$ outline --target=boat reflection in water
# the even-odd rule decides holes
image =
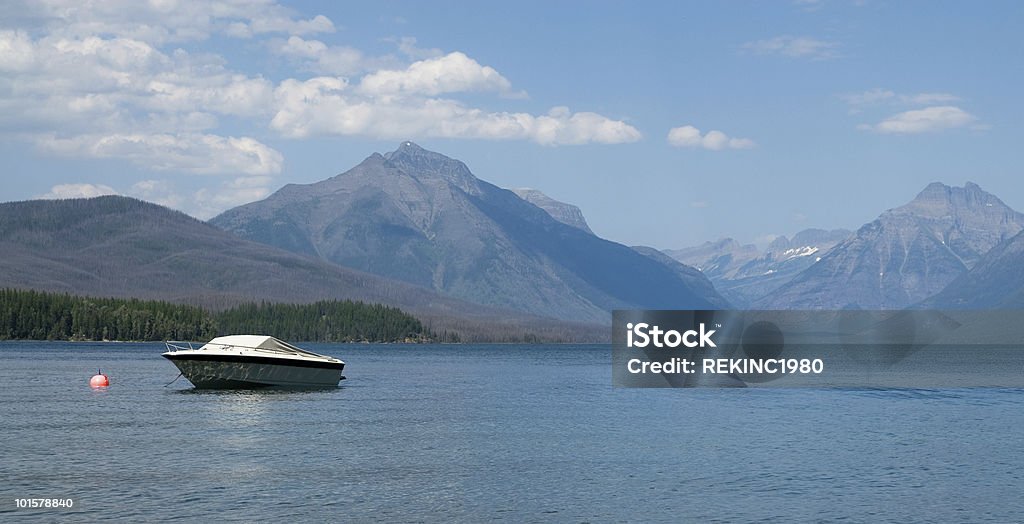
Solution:
[[[168,351],[161,355],[172,361],[186,378],[198,389],[261,388],[265,387],[298,388],[335,387],[345,377],[341,376],[345,363],[338,359],[307,351],[270,336],[254,335],[233,335],[215,338],[198,349],[180,342],[165,342]]]

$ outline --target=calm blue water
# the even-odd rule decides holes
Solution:
[[[27,518],[91,520],[103,517],[137,520],[329,520],[566,522],[681,521],[1024,522],[1024,389],[876,390],[760,389],[632,390],[611,388],[609,346],[415,346],[309,345],[311,349],[346,359],[348,379],[336,390],[308,392],[195,392],[183,378],[165,388],[178,372],[160,356],[161,344],[0,343],[0,520]],[[74,498],[72,510],[15,509],[14,498]],[[86,382],[99,366],[112,378],[111,389],[91,391]]]

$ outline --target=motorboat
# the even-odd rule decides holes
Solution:
[[[338,359],[304,350],[273,337],[260,335],[232,335],[214,338],[197,349],[190,343],[167,341],[165,345],[167,351],[161,355],[177,365],[183,376],[199,389],[250,388],[271,387],[336,387],[343,378],[342,373],[345,363]]]

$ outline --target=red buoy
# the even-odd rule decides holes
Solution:
[[[107,387],[110,385],[108,376],[104,374],[99,369],[96,375],[92,376],[89,383],[91,388],[100,388]]]

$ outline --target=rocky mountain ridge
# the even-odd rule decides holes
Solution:
[[[613,309],[644,308],[702,309],[724,307],[726,303],[698,272],[688,277],[658,261],[553,218],[548,212],[508,191],[476,178],[463,163],[404,141],[393,153],[371,155],[349,171],[315,184],[286,186],[266,199],[232,209],[213,219],[211,223],[243,238],[319,258],[344,266],[429,288],[462,300],[569,320],[605,322]]]

